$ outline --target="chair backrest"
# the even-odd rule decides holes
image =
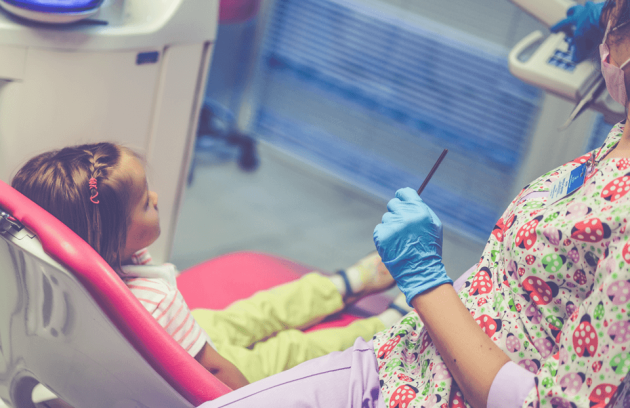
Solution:
[[[84,241],[54,217],[5,183],[0,180],[0,210],[10,214],[16,222],[11,225],[6,221],[0,227],[0,397],[15,408],[32,407],[31,390],[39,381],[69,403],[77,407],[192,407],[229,392],[229,388],[213,376],[170,337],[137,300],[107,263]]]

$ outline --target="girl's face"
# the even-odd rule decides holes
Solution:
[[[121,259],[123,264],[128,264],[131,260],[131,256],[136,252],[150,245],[159,237],[160,233],[158,206],[158,198],[157,193],[149,190],[144,167],[140,161],[135,157],[127,153],[123,153],[121,158],[120,167],[116,170],[122,172],[131,178],[132,187],[130,194],[130,212],[127,224],[127,231],[126,242]]]

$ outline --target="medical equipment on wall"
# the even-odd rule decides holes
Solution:
[[[530,34],[517,43],[510,52],[508,59],[509,68],[513,75],[524,81],[577,104],[563,127],[567,126],[582,112],[588,108],[601,112],[608,123],[614,123],[622,119],[625,115],[624,108],[613,100],[605,89],[605,85],[599,71],[599,67],[589,60],[576,64],[572,62],[564,32],[552,34],[545,38],[545,34],[538,30]],[[578,3],[568,0],[510,0],[515,4],[536,18],[548,27],[565,18],[567,9]]]
[[[180,203],[187,176],[206,77],[216,35],[219,0],[106,0],[98,7],[99,1],[75,0],[67,3],[91,5],[93,14],[88,19],[69,24],[44,24],[14,17],[4,9],[0,9],[0,179],[7,181],[28,158],[45,151],[75,144],[108,141],[124,144],[145,156],[150,183],[159,195],[162,235],[151,248],[157,262],[165,261],[169,255]],[[3,0],[2,7],[31,4],[61,3],[57,1]]]

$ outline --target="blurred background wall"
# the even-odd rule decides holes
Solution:
[[[422,196],[434,210],[445,224],[444,257],[450,275],[456,277],[476,262],[490,231],[511,199],[532,179],[600,144],[610,128],[597,113],[585,113],[565,131],[558,131],[574,105],[515,79],[507,69],[507,52],[531,31],[547,29],[507,0],[293,0],[223,1],[222,10],[235,12],[220,24],[217,44],[209,77],[188,201],[206,209],[207,225],[200,227],[200,217],[184,209],[178,235],[174,258],[185,265],[233,250],[256,249],[294,258],[324,269],[341,267],[372,249],[371,232],[397,188],[419,186],[444,147],[450,152]],[[192,232],[196,227],[202,230],[205,244]]]

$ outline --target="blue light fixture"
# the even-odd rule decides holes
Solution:
[[[0,0],[0,6],[9,12],[23,18],[40,22],[61,24],[74,22],[91,16],[97,12],[104,0]]]

